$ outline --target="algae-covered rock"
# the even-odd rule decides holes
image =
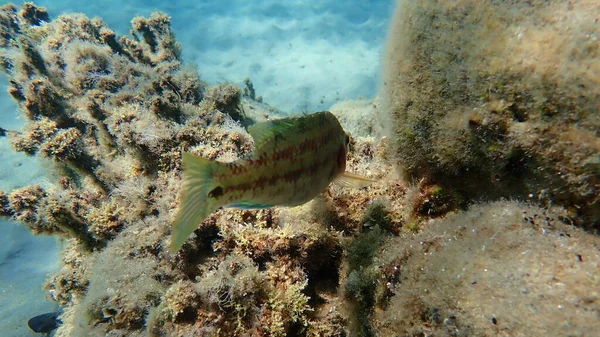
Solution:
[[[385,107],[393,122],[391,129],[396,146],[397,160],[408,180],[425,178],[431,183],[450,187],[467,200],[484,198],[515,197],[562,205],[568,208],[573,221],[585,227],[600,229],[600,153],[600,25],[597,20],[600,4],[596,1],[473,1],[399,0],[391,28],[384,60],[384,84],[382,90]]]
[[[561,211],[512,202],[504,201],[473,206],[470,210],[431,222],[424,231],[413,238],[393,238],[384,243],[371,269],[380,271],[378,309],[373,317],[373,324],[382,336],[417,336],[424,335],[447,336],[594,336],[600,332],[600,250],[600,237],[585,232],[561,221]]]

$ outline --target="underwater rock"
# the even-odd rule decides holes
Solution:
[[[365,268],[380,274],[376,292],[377,304],[371,323],[382,336],[417,336],[426,334],[440,336],[592,336],[600,334],[600,322],[598,318],[600,311],[600,237],[590,234],[563,222],[562,210],[541,208],[515,202],[502,201],[472,206],[468,211],[431,221],[425,230],[413,238],[391,238],[385,242],[371,265]]]
[[[599,140],[600,124],[600,28],[597,15],[600,5],[597,1],[469,1],[399,0],[391,28],[384,62],[382,96],[386,111],[393,122],[389,129],[396,146],[397,161],[408,180],[418,180],[425,176],[429,184],[437,184],[457,192],[467,201],[508,197],[561,205],[570,209],[569,217],[578,225],[594,230],[600,230],[600,144]]]

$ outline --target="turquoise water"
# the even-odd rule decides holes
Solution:
[[[331,0],[314,2],[298,0],[286,1],[227,1],[105,1],[101,2],[61,1],[40,1],[35,3],[47,8],[53,17],[64,12],[82,12],[91,17],[99,16],[118,33],[128,33],[130,19],[137,15],[150,15],[154,9],[164,11],[172,17],[172,26],[178,40],[183,46],[183,60],[196,66],[203,79],[211,83],[229,81],[242,85],[245,78],[250,76],[257,91],[270,104],[289,112],[312,111],[329,108],[336,100],[363,96],[370,97],[376,95],[380,56],[393,4],[392,0],[368,1],[339,1]]]
[[[30,317],[55,310],[56,306],[46,299],[46,293],[42,286],[48,274],[59,268],[59,255],[56,238],[45,236],[33,236],[23,226],[5,221],[0,219],[0,225],[3,231],[2,242],[0,249],[0,336],[34,336],[35,334],[28,330],[26,323]]]
[[[383,43],[393,4],[392,0],[378,1],[264,1],[98,1],[37,1],[36,5],[45,6],[52,17],[71,12],[82,12],[91,17],[100,17],[119,34],[127,34],[130,21],[135,15],[148,15],[156,9],[166,12],[172,17],[172,25],[178,41],[182,44],[184,61],[197,69],[202,79],[210,83],[229,81],[242,86],[245,78],[250,77],[254,84],[257,96],[263,96],[264,101],[290,114],[327,109],[336,101],[348,98],[372,97],[376,94]],[[41,287],[48,274],[59,268],[58,246],[54,238],[33,236],[20,226],[0,219],[4,233],[0,236],[0,336],[35,336],[25,325],[28,318],[54,309],[54,305],[44,299],[45,293]],[[43,168],[38,161],[13,152],[5,138],[0,138],[0,189],[7,190],[33,183],[44,183],[47,179]],[[7,129],[19,129],[23,122],[10,97],[3,89],[0,98],[0,127]],[[6,89],[7,79],[0,75],[0,85]]]

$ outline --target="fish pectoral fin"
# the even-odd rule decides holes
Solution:
[[[344,187],[359,188],[365,187],[375,182],[375,180],[358,175],[353,174],[348,172],[345,172],[339,176],[335,178],[334,182]]]

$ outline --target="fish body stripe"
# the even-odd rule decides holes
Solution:
[[[282,182],[289,183],[297,182],[302,177],[311,177],[313,173],[318,172],[329,165],[328,159],[320,162],[315,162],[313,165],[299,168],[282,174],[275,174],[268,176],[261,176],[252,181],[228,186],[225,189],[224,194],[227,204],[243,199],[244,195],[249,194],[248,192],[254,192],[249,197],[253,199],[266,189],[280,186]],[[272,195],[277,195],[281,193],[281,190],[276,190]]]
[[[339,153],[344,146],[345,133],[335,118],[328,120],[321,117],[317,118],[318,123],[312,123],[317,129],[310,130],[306,129],[301,133],[293,133],[283,134],[277,131],[273,137],[273,142],[276,138],[280,146],[274,147],[270,144],[266,146],[269,150],[258,148],[251,157],[238,160],[226,165],[226,169],[215,173],[216,180],[220,181],[223,188],[223,194],[220,201],[228,204],[243,203],[292,205],[308,200],[296,200],[295,195],[315,195],[319,192],[311,193],[312,188],[322,190],[334,177],[337,172],[337,159]],[[304,121],[300,123],[307,127],[312,124]],[[303,180],[307,182],[298,183]]]
[[[258,149],[255,151],[255,155],[259,155],[259,158],[253,158],[245,159],[247,165],[256,168],[269,164],[269,160],[274,161],[285,159],[291,160],[291,159],[300,154],[307,151],[315,151],[319,149],[319,144],[323,144],[329,141],[331,137],[339,135],[340,131],[344,132],[339,125],[334,125],[326,126],[321,123],[321,128],[315,131],[299,133],[290,135],[287,138],[279,133],[274,136],[274,142],[276,139],[278,143],[286,143],[290,145],[281,144],[281,149],[276,149],[270,155]]]
[[[270,186],[275,186],[281,180],[287,182],[291,182],[295,181],[304,174],[315,172],[319,168],[327,164],[327,160],[322,162],[318,162],[309,167],[303,167],[293,170],[291,170],[283,174],[276,174],[268,176],[261,176],[257,178],[251,182],[246,182],[235,185],[230,185],[225,188],[225,193],[239,190],[244,191],[252,189],[253,190],[263,187]],[[251,189],[249,186],[253,186]]]
[[[327,134],[323,135],[320,135],[316,138],[310,138],[305,140],[299,144],[292,144],[278,151],[276,150],[269,156],[266,152],[261,153],[259,158],[240,159],[240,165],[251,167],[255,169],[278,161],[287,160],[293,160],[298,156],[308,152],[315,152],[319,150],[318,144],[323,144],[329,142],[331,137]],[[240,172],[233,170],[231,174],[237,174]]]
[[[316,138],[311,138],[304,140],[301,144],[297,145],[293,144],[279,151],[274,151],[270,157],[266,152],[261,153],[259,158],[242,159],[231,163],[226,163],[229,172],[225,172],[216,174],[217,177],[224,178],[228,175],[232,175],[237,176],[248,172],[249,168],[253,169],[257,169],[286,160],[294,162],[301,155],[312,152],[317,152],[320,148],[317,144],[326,144],[331,141],[331,136],[326,133],[324,135],[320,135]]]

